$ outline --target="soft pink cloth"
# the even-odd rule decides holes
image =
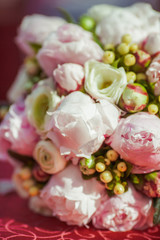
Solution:
[[[141,173],[150,172],[156,170],[160,170],[160,120],[157,116],[149,114],[150,113],[141,112],[140,113],[136,113],[126,118],[121,120],[118,126],[113,134],[107,142],[111,145],[111,147],[119,153],[122,158],[131,163],[135,166],[132,171],[136,173]]]
[[[51,139],[54,143],[60,150],[61,154],[66,155],[70,155],[80,157],[88,157],[99,149],[104,140],[106,135],[111,135],[116,127],[118,123],[120,112],[115,106],[106,100],[102,100],[98,103],[95,103],[89,96],[78,91],[75,91],[67,96],[62,102],[56,111],[48,114],[50,117],[48,122],[46,122],[45,129],[48,133],[45,137]]]
[[[26,116],[24,103],[25,102],[21,101],[20,102],[13,104],[10,108],[9,112],[0,126],[0,142],[2,142],[2,146],[0,143],[0,158],[3,158],[5,153],[8,149],[11,149],[21,154],[32,156],[33,151],[35,146],[39,139],[39,137],[36,132],[35,130],[29,123]]]
[[[39,52],[37,56],[37,58],[42,68],[46,73],[47,75],[52,76],[53,72],[53,70],[58,67],[56,66],[59,64],[70,63],[74,63],[82,65],[88,60],[93,59],[97,60],[101,60],[104,52],[103,51],[99,45],[91,39],[91,34],[88,32],[84,30],[79,26],[72,24],[66,24],[61,27],[60,27],[56,33],[51,34],[48,38],[44,43],[42,48]]]
[[[93,217],[92,220],[93,225],[97,228],[102,229],[109,229],[109,230],[118,232],[119,231],[128,231],[134,229],[142,230],[148,227],[154,226],[153,225],[153,214],[154,210],[152,206],[152,200],[147,197],[139,192],[135,190],[135,189],[130,183],[129,186],[128,191],[123,194],[114,196],[114,197],[109,198],[106,194],[101,203],[99,207]]]
[[[154,93],[156,96],[160,95],[160,54],[158,54],[153,60],[150,65],[146,73],[146,74],[148,77],[149,82],[151,83],[155,83],[154,88]]]
[[[43,189],[41,193],[41,197],[44,203],[51,209],[52,209],[53,215],[58,217],[61,221],[65,221],[68,225],[76,225],[80,226],[85,225],[90,221],[92,216],[95,212],[101,201],[101,198],[105,195],[105,190],[104,185],[100,184],[95,178],[88,180],[83,180],[79,167],[71,165],[61,172],[57,174],[52,176],[49,182]]]
[[[52,32],[57,30],[57,28],[67,22],[63,19],[59,17],[50,17],[38,14],[34,14],[30,16],[25,16],[19,28],[18,34],[16,40],[16,42],[21,50],[26,54],[28,55],[32,55],[34,53],[32,49],[29,45],[29,43],[35,43],[42,44],[47,36]]]
[[[84,77],[84,70],[82,66],[78,64],[68,63],[62,65],[58,65],[58,68],[55,69],[53,73],[54,78],[58,85],[63,89],[69,92],[77,90],[82,84]]]

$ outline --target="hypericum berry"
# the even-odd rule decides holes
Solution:
[[[25,190],[29,190],[35,183],[36,182],[32,179],[27,179],[29,180],[26,180],[22,182],[22,186]]]
[[[117,183],[114,188],[114,190],[113,190],[116,195],[123,194],[125,191],[125,189],[123,185],[119,183]]]
[[[96,165],[96,171],[99,172],[103,172],[106,168],[105,164],[101,162],[98,162]]]
[[[80,20],[80,26],[84,28],[85,30],[92,31],[94,28],[96,24],[94,19],[92,17],[85,15],[81,17]]]
[[[104,63],[108,64],[112,64],[114,62],[115,58],[115,53],[112,51],[105,51],[105,52],[102,59]]]
[[[110,43],[111,44],[106,44],[104,47],[105,52],[107,50],[114,51],[115,49],[115,48],[114,44]]]
[[[133,72],[131,71],[126,73],[127,77],[127,82],[132,83],[136,80],[136,74]]]
[[[147,106],[149,98],[147,91],[142,85],[137,83],[132,83],[134,84],[128,84],[123,92],[119,101],[119,106],[124,110],[132,113],[137,112],[142,110]]]
[[[158,109],[159,110],[157,105],[155,104],[149,104],[148,109],[148,111],[149,113],[154,115],[158,113]]]
[[[133,66],[136,62],[136,59],[134,55],[132,54],[127,54],[126,56],[125,54],[124,60],[124,64],[129,67],[129,66]]]
[[[113,177],[111,172],[107,170],[105,171],[104,172],[100,174],[100,180],[105,183],[108,183],[112,181]]]
[[[126,43],[122,43],[118,45],[117,50],[121,55],[124,55],[128,53],[129,51],[129,47]]]
[[[106,157],[111,161],[116,161],[117,160],[119,155],[118,154],[115,150],[109,150],[108,152],[107,150]]]
[[[95,160],[94,156],[89,157],[91,158],[85,158],[81,159],[79,163],[81,172],[85,175],[90,175],[94,174],[96,170],[95,169]]]
[[[33,196],[37,196],[39,193],[39,188],[35,186],[32,186],[29,190],[29,195],[33,197]]]
[[[111,162],[108,158],[105,158],[104,160],[106,165],[109,166]]]
[[[136,76],[137,81],[143,80],[147,80],[147,76],[143,73],[138,73]]]
[[[123,35],[121,40],[122,42],[127,44],[131,43],[132,39],[132,38],[130,34],[126,34],[124,35]]]
[[[25,167],[21,169],[19,173],[20,178],[23,180],[27,180],[31,178],[32,172],[31,174],[31,169],[27,167]]]
[[[138,45],[134,43],[132,44],[131,44],[129,48],[130,52],[135,53],[138,49]]]
[[[127,170],[127,166],[125,162],[121,162],[117,164],[117,169],[121,172],[125,172]]]

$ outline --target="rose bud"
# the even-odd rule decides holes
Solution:
[[[119,104],[120,108],[121,108],[126,111],[129,112],[133,113],[136,112],[143,110],[146,106],[148,102],[149,99],[147,91],[143,86],[137,83],[132,83],[134,84],[128,84],[125,89],[120,99]]]
[[[159,172],[154,172],[146,174],[147,175],[140,175],[143,176],[143,177],[140,182],[140,184],[135,184],[135,187],[149,197],[153,198],[158,197],[159,199],[160,195],[160,172],[158,171]],[[138,175],[137,176],[138,178]]]
[[[33,168],[32,173],[33,175],[36,180],[40,182],[45,182],[49,179],[50,175],[46,173],[41,169],[39,165],[37,165]]]
[[[66,163],[65,159],[61,156],[59,151],[51,141],[47,141],[41,140],[43,141],[38,142],[34,150],[34,157],[40,166],[42,170],[46,173],[50,174],[54,174],[64,169],[66,165]]]
[[[145,70],[146,66],[147,68],[148,66],[149,65],[151,61],[151,57],[150,54],[149,54],[146,52],[141,50],[137,50],[135,54],[134,54],[136,58],[136,63],[133,67],[133,71],[137,72],[141,72],[141,71]]]

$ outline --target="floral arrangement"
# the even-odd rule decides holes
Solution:
[[[55,216],[70,225],[86,226],[91,220],[94,227],[114,231],[127,231],[133,229],[142,230],[160,222],[160,89],[160,34],[159,24],[160,14],[152,9],[150,5],[145,3],[139,3],[129,7],[123,8],[107,5],[98,5],[91,8],[76,23],[72,17],[63,10],[65,19],[58,17],[49,17],[35,14],[24,18],[19,28],[16,43],[26,56],[15,81],[8,92],[8,97],[11,103],[8,112],[5,105],[1,107],[0,115],[1,119],[0,132],[0,160],[6,159],[14,164],[13,182],[17,191],[21,197],[28,198],[30,208],[34,211],[47,216]]]

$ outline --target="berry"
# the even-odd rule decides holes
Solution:
[[[105,171],[104,172],[100,174],[100,180],[105,183],[108,183],[112,181],[113,177],[111,172],[107,170]]]

